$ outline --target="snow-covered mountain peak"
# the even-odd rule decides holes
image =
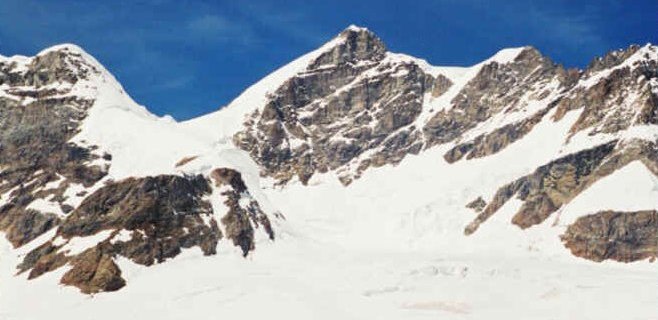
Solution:
[[[352,24],[345,28],[343,32],[349,31],[356,32],[368,32],[369,30],[368,28],[360,26],[353,24]]]
[[[82,57],[89,63],[93,64],[98,67],[102,67],[102,65],[92,56],[81,47],[75,44],[71,43],[61,43],[44,49],[39,52],[35,55],[36,57],[48,55],[49,54],[55,52],[73,55]]]
[[[586,71],[566,70],[532,47],[506,48],[477,64],[466,67],[435,66],[422,59],[388,51],[382,40],[368,29],[350,26],[326,43],[269,74],[217,112],[182,123],[155,116],[133,101],[111,74],[95,59],[75,45],[54,46],[33,57],[0,57],[0,226],[13,246],[30,245],[22,251],[20,267],[30,278],[64,270],[61,281],[87,292],[118,290],[137,273],[123,277],[121,270],[135,270],[128,260],[144,266],[167,261],[191,247],[204,256],[236,249],[243,256],[282,233],[283,252],[309,239],[345,248],[459,253],[482,250],[491,256],[537,254],[570,256],[560,243],[560,235],[573,254],[593,260],[635,261],[656,256],[652,233],[656,228],[655,178],[658,174],[656,105],[658,89],[656,46],[632,47],[596,60]],[[614,189],[619,184],[641,185],[634,206],[625,206],[622,190]],[[584,206],[602,195],[610,199],[606,205]],[[612,181],[588,193],[600,181]]]
[[[531,51],[536,50],[532,47],[526,46],[527,47],[506,48],[502,49],[497,52],[492,56],[484,61],[484,63],[495,62],[503,64],[513,62],[522,52],[527,51]]]

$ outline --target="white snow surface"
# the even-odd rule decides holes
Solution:
[[[407,158],[398,165],[371,169],[347,187],[342,186],[332,172],[314,176],[307,187],[295,182],[284,187],[272,187],[272,181],[260,177],[258,167],[247,154],[231,145],[230,136],[240,127],[244,115],[262,107],[266,97],[284,81],[305,68],[311,60],[341,40],[337,39],[303,56],[261,80],[220,111],[184,123],[154,116],[133,101],[104,67],[94,87],[80,92],[97,98],[74,143],[98,145],[113,156],[108,179],[167,173],[205,173],[223,165],[240,170],[251,192],[268,214],[279,210],[287,219],[275,221],[276,241],[259,238],[254,252],[244,260],[230,243],[221,240],[216,256],[204,257],[198,248],[187,249],[179,256],[156,266],[142,267],[122,258],[118,261],[128,285],[118,292],[84,296],[77,289],[56,284],[68,266],[27,282],[25,274],[15,276],[16,266],[28,251],[54,236],[54,229],[18,250],[0,238],[0,319],[207,319],[228,318],[261,319],[265,317],[293,319],[566,319],[656,319],[658,267],[646,261],[624,264],[611,262],[597,263],[575,258],[560,243],[559,236],[571,220],[599,209],[632,210],[658,209],[658,181],[642,163],[635,162],[596,183],[544,223],[523,231],[509,222],[521,202],[512,199],[471,237],[463,236],[463,228],[477,215],[463,206],[480,195],[488,201],[498,187],[530,172],[566,152],[565,137],[581,111],[571,111],[555,123],[550,112],[527,136],[492,156],[449,164],[442,157],[449,146],[440,146]],[[477,71],[478,65],[467,68],[430,67],[462,87]],[[105,238],[105,234],[72,240],[68,245],[73,252]],[[503,50],[490,59],[503,63],[515,58],[522,48]],[[176,161],[191,155],[198,158],[178,168]],[[573,149],[589,145],[584,136]],[[436,108],[446,107],[444,101],[433,101]],[[212,207],[221,208],[224,204],[215,202]]]

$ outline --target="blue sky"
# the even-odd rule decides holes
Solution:
[[[423,58],[436,65],[471,65],[506,47],[532,45],[556,61],[570,67],[584,67],[594,56],[635,43],[658,43],[658,1],[593,0],[587,1],[474,0],[398,1],[369,0],[365,1],[297,1],[188,1],[150,0],[144,1],[0,0],[0,55],[22,54],[31,55],[48,46],[65,42],[76,43],[100,60],[119,80],[134,99],[159,115],[170,114],[180,121],[215,110],[229,102],[248,86],[294,58],[321,45],[350,24],[368,27],[380,36],[392,51],[402,52]]]

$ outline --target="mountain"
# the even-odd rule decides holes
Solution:
[[[84,311],[115,318],[117,302],[141,311],[124,317],[181,318],[191,307],[207,318],[216,298],[222,300],[220,311],[243,317],[291,314],[295,318],[423,317],[423,312],[439,312],[445,316],[565,316],[585,304],[597,308],[596,317],[647,317],[658,298],[645,284],[657,275],[653,263],[658,253],[658,46],[631,46],[594,59],[585,70],[566,69],[531,47],[505,49],[472,67],[439,67],[415,57],[389,52],[382,40],[366,28],[350,26],[324,45],[273,72],[215,113],[179,123],[168,117],[159,118],[133,101],[102,64],[75,45],[52,46],[33,57],[0,57],[0,229],[6,236],[0,279],[0,305],[8,306],[7,319],[48,316],[79,318]],[[529,296],[524,308],[503,310],[500,305],[517,294]],[[482,287],[519,287],[488,301]],[[591,273],[614,282],[587,292]],[[48,302],[29,308],[36,287]],[[88,301],[71,286],[86,294],[117,291]],[[616,300],[623,308],[599,305],[602,298]],[[158,296],[157,300],[136,307],[145,296]],[[534,285],[538,278],[548,279],[546,284]],[[621,294],[632,290],[640,299]],[[588,297],[586,302],[572,298],[581,295]],[[264,308],[248,308],[256,302]]]

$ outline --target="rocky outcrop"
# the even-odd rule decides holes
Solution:
[[[72,266],[61,279],[62,284],[75,286],[85,293],[118,290],[126,284],[121,277],[121,271],[114,261],[119,255],[139,264],[146,266],[163,262],[180,254],[183,249],[197,247],[206,255],[217,254],[216,246],[224,236],[215,217],[221,212],[215,212],[209,200],[212,195],[210,181],[201,175],[187,176],[161,175],[152,177],[132,178],[110,183],[91,194],[61,222],[54,238],[28,253],[18,267],[20,272],[30,271],[28,277],[32,279],[66,265]],[[245,256],[255,248],[254,230],[262,227],[269,238],[274,240],[274,233],[268,217],[261,209],[257,201],[249,196],[249,192],[238,171],[226,168],[214,170],[212,174],[228,208],[221,221],[224,226],[227,238],[243,250]],[[86,238],[98,239],[81,253],[71,253],[73,244]]]
[[[615,140],[596,147],[565,156],[540,167],[533,173],[518,179],[500,188],[486,207],[465,229],[465,234],[469,235],[476,231],[479,226],[503,206],[510,199],[515,196],[524,203],[513,217],[511,222],[524,229],[540,223],[587,188],[600,179],[623,167],[633,161],[641,161],[648,167],[656,165],[654,155],[656,148],[655,143],[638,140],[627,142],[620,142]]]
[[[121,276],[121,271],[115,262],[112,255],[104,252],[104,246],[96,246],[85,251],[71,260],[72,268],[63,275],[61,279],[62,284],[78,287],[81,292],[88,294],[118,290],[125,286],[126,282]]]
[[[479,135],[471,141],[460,143],[445,153],[444,158],[448,163],[453,163],[464,158],[469,159],[485,157],[496,153],[513,143],[522,138],[532,130],[544,117],[553,107],[556,104],[553,104],[548,107],[538,112],[534,115],[521,121],[509,124],[494,130],[492,132]]]
[[[70,208],[63,193],[72,183],[89,187],[105,176],[108,168],[100,161],[94,166],[89,162],[102,158],[94,152],[95,146],[81,146],[68,142],[79,130],[79,125],[94,101],[86,97],[76,95],[72,89],[77,82],[87,80],[99,71],[79,54],[66,48],[50,51],[25,61],[0,61],[0,140],[0,217],[0,228],[14,246],[20,246],[55,226],[60,220],[59,216]],[[61,208],[56,212],[42,212],[28,207],[34,200],[48,198]]]
[[[487,205],[486,201],[481,197],[479,197],[474,200],[468,203],[465,207],[473,210],[477,212],[481,212]]]
[[[265,106],[250,116],[243,130],[234,136],[235,144],[248,152],[264,168],[264,173],[284,182],[296,177],[304,183],[315,173],[344,168],[351,164],[354,169],[399,162],[407,153],[417,153],[421,150],[420,133],[413,123],[421,112],[424,93],[433,91],[434,79],[413,62],[393,59],[386,54],[386,48],[379,38],[366,29],[350,28],[339,35],[333,48],[321,54],[307,66],[306,70],[288,80],[274,92]],[[341,174],[346,184],[351,180],[350,173]],[[371,155],[359,162],[357,157],[371,151]],[[442,78],[441,86],[448,86],[447,79]]]
[[[228,212],[222,217],[221,222],[225,227],[226,233],[226,237],[232,241],[234,245],[239,246],[245,256],[255,248],[255,229],[262,227],[270,240],[274,240],[274,233],[269,218],[263,211],[257,201],[251,197],[239,172],[228,168],[220,168],[214,170],[211,174],[216,186],[220,188],[222,195],[226,197],[224,203],[228,208]],[[225,186],[231,188],[221,188]]]
[[[600,212],[578,218],[574,223],[569,226],[561,238],[565,246],[576,256],[595,261],[612,260],[623,262],[630,262],[647,259],[655,260],[658,256],[658,213],[654,210],[629,212],[606,211]]]
[[[0,229],[14,246],[22,246],[56,227],[55,235],[25,255],[17,270],[33,279],[64,266],[71,267],[60,280],[64,284],[78,287],[84,293],[119,290],[125,283],[115,259],[120,256],[142,265],[161,263],[176,256],[184,249],[197,247],[206,255],[216,254],[218,242],[224,237],[223,226],[228,238],[246,254],[255,248],[256,229],[262,229],[269,239],[274,239],[274,232],[267,215],[250,195],[238,172],[231,169],[218,169],[236,176],[217,196],[210,180],[202,175],[162,175],[126,178],[120,181],[105,178],[112,162],[112,155],[100,151],[107,146],[93,146],[80,138],[81,126],[103,95],[124,95],[120,85],[91,57],[73,45],[63,45],[46,50],[31,58],[0,56]],[[354,59],[361,59],[373,52],[368,48],[354,48]],[[215,195],[229,208],[213,208],[211,201]],[[181,166],[197,159],[196,155],[182,159],[171,167]],[[331,57],[325,56],[317,61],[331,61]]]
[[[81,205],[68,216],[58,229],[57,234],[65,239],[90,236],[105,230],[126,230],[130,235],[130,239],[116,241],[115,248],[122,255],[138,263],[148,265],[166,260],[179,254],[182,248],[197,246],[207,255],[216,253],[215,247],[222,235],[212,215],[213,211],[209,202],[203,199],[211,193],[209,182],[201,175],[181,177],[177,176],[164,175],[137,179],[131,178],[103,187],[85,199]]]

